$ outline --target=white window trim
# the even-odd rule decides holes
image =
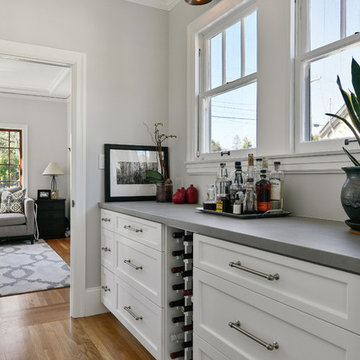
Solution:
[[[22,182],[22,186],[24,189],[28,189],[28,125],[26,124],[18,124],[4,123],[0,123],[0,128],[10,130],[21,130],[22,132]]]
[[[218,21],[221,21],[232,12],[240,9],[244,6],[248,6],[248,2],[239,0],[223,0],[188,25],[187,32],[187,129],[186,170],[189,175],[215,175],[220,161],[227,162],[232,167],[235,160],[239,160],[246,163],[248,153],[252,152],[256,156],[268,156],[270,164],[273,160],[281,160],[284,172],[292,174],[343,174],[341,167],[352,165],[341,148],[344,140],[334,140],[324,141],[323,145],[331,141],[332,145],[323,149],[313,149],[309,148],[299,151],[297,142],[299,131],[299,117],[294,115],[299,113],[299,103],[295,101],[297,94],[294,80],[296,75],[295,52],[295,43],[298,39],[295,35],[295,15],[300,13],[295,11],[295,6],[299,1],[294,1],[289,4],[289,18],[284,18],[284,22],[289,29],[290,51],[290,71],[282,81],[284,87],[283,91],[288,102],[288,107],[282,110],[289,119],[287,124],[282,123],[283,136],[290,136],[281,143],[283,150],[276,154],[268,152],[269,144],[262,149],[259,139],[259,130],[257,134],[257,148],[238,152],[232,151],[230,157],[221,158],[219,153],[212,153],[213,158],[196,157],[200,134],[197,119],[199,110],[197,99],[199,92],[200,81],[198,52],[201,33]],[[260,69],[258,60],[258,94],[261,87],[262,77],[265,69]],[[260,109],[258,101],[258,112],[259,110],[258,125],[263,120],[265,109]],[[348,149],[355,149],[354,154],[360,154],[358,147],[353,143]],[[260,21],[259,17],[261,10],[263,17],[265,9],[258,9],[258,30]],[[261,48],[258,43],[258,51],[262,52]],[[345,39],[345,41],[352,41],[350,37]],[[267,3],[260,2],[259,7]],[[280,1],[278,7],[284,5]],[[258,31],[258,37],[262,35]]]
[[[307,19],[307,6],[309,0],[301,0],[297,2],[296,17],[297,55],[295,61],[295,153],[311,153],[325,151],[333,151],[341,148],[344,144],[344,138],[338,139],[332,139],[315,142],[304,141],[305,135],[305,127],[307,120],[308,112],[306,104],[306,91],[305,76],[306,65],[310,62],[322,59],[338,53],[347,48],[355,47],[360,45],[360,35],[357,34],[345,37],[345,30],[343,25],[341,31],[342,39],[313,50],[306,50],[306,40],[309,35],[306,28],[299,18]],[[348,148],[351,149],[356,149],[355,145]],[[344,25],[344,21],[341,22]]]

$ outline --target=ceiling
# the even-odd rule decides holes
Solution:
[[[126,0],[128,1],[139,4],[143,5],[157,8],[170,11],[173,7],[175,7],[178,2],[180,2],[180,0]]]
[[[53,98],[66,99],[71,95],[71,69],[65,66],[44,64],[30,61],[25,61],[13,58],[0,58],[0,93],[15,94],[29,95]]]

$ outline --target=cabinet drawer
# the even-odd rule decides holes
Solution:
[[[109,270],[113,272],[114,270],[115,247],[114,244],[114,233],[105,229],[101,229],[101,264],[107,268]]]
[[[101,227],[108,230],[113,231],[114,231],[115,227],[115,214],[114,212],[102,209],[101,210],[101,214],[100,219],[101,223]]]
[[[116,254],[115,259],[115,274],[133,286],[133,287],[159,306],[163,306],[162,285],[162,275],[163,253],[159,251],[152,249],[137,242],[115,233]]]
[[[116,288],[116,308],[114,314],[122,323],[140,342],[155,358],[159,360],[162,359],[162,346],[163,310],[146,298],[133,288],[121,279],[115,276]]]
[[[195,235],[194,248],[194,262],[196,267],[216,275],[257,292],[335,324],[360,334],[360,315],[357,302],[360,296],[360,276],[298,260],[270,253],[212,238],[199,235]],[[264,277],[230,265],[239,262],[242,266],[270,275],[279,274],[279,279],[270,281]]]
[[[209,344],[205,341],[195,334],[193,336],[193,358],[197,360],[229,360],[229,359],[219,352]]]
[[[115,294],[114,277],[113,273],[112,273],[103,266],[101,266],[101,300],[104,305],[111,311],[113,311],[114,305]]]
[[[267,360],[271,359],[286,360],[321,359],[332,360],[358,360],[360,349],[360,336],[328,323],[230,282],[195,268],[194,273],[194,321],[196,334],[212,345],[232,360]],[[266,343],[270,348],[275,341],[280,347],[271,351],[265,348]],[[250,337],[251,335],[263,341],[263,346]],[[248,336],[236,329],[236,326],[246,332]]]
[[[116,213],[116,232],[138,242],[157,250],[162,251],[163,246],[162,229],[162,225],[158,223],[122,214]]]

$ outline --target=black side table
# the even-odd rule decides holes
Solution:
[[[37,219],[39,230],[39,235],[41,239],[50,239],[65,238],[65,199],[56,199],[52,200],[46,199],[37,199],[36,202],[38,207],[37,214]]]

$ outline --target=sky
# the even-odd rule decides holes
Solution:
[[[312,63],[310,67],[311,129],[311,135],[316,136],[328,119],[324,112],[337,112],[344,103],[336,83],[336,76],[340,76],[344,89],[352,89],[350,67],[352,56],[360,63],[360,46],[342,52],[338,54]],[[234,149],[234,138],[237,134],[242,141],[245,136],[251,141],[252,146],[256,148],[256,83],[244,87],[213,98],[211,102],[211,138],[220,143],[223,148]],[[310,0],[311,41],[310,46],[312,50],[340,39],[340,6],[341,0]],[[241,74],[241,34],[240,22],[226,29],[226,83],[239,78]],[[244,19],[245,37],[245,76],[257,71],[256,61],[257,57],[256,40],[257,36],[256,11]],[[211,39],[211,89],[222,85],[222,33]],[[346,23],[346,37],[360,30],[360,0],[347,0]]]

